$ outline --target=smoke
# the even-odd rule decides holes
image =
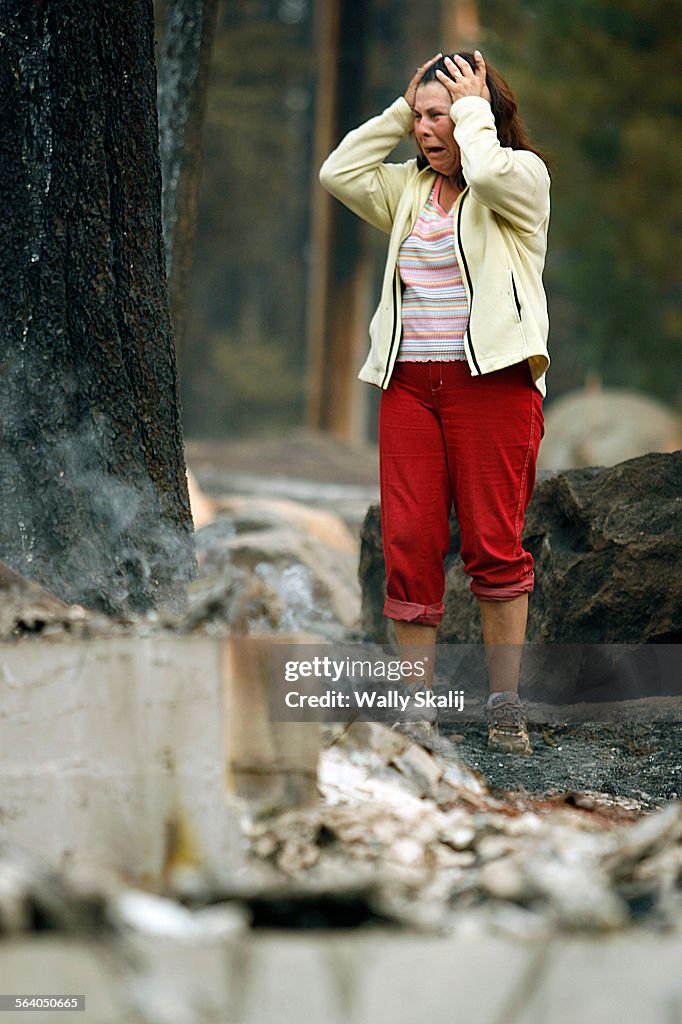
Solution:
[[[37,490],[32,474],[14,457],[14,479],[24,485],[15,489],[13,509],[16,528],[1,556],[18,571],[44,585],[64,600],[114,614],[126,614],[163,606],[179,611],[184,605],[184,591],[194,572],[193,530],[170,520],[164,508],[174,507],[170,493],[162,494],[144,467],[139,451],[124,458],[115,449],[116,432],[106,416],[85,419],[77,431],[50,438],[45,434],[41,450],[32,452],[43,474],[43,486]]]

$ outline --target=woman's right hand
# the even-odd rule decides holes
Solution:
[[[414,108],[417,87],[422,77],[427,70],[443,56],[442,53],[438,53],[428,61],[420,67],[418,67],[405,92],[404,97],[412,110]]]

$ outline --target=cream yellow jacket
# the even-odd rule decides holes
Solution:
[[[547,242],[550,179],[543,160],[529,151],[501,147],[490,105],[483,97],[462,97],[450,109],[467,185],[453,207],[455,249],[468,297],[469,319],[463,342],[471,375],[484,374],[527,359],[537,389],[545,395],[545,372],[549,364],[547,303],[542,281]],[[401,285],[398,268],[399,247],[410,232],[429,195],[436,174],[428,167],[420,171],[415,158],[404,163],[385,163],[385,159],[413,126],[413,114],[402,96],[387,109],[347,135],[322,165],[319,179],[325,188],[361,218],[390,235],[380,302],[370,324],[371,351],[358,377],[382,388],[387,388],[399,347],[401,332]]]

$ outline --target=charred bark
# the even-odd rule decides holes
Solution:
[[[201,139],[205,112],[209,62],[216,27],[218,0],[167,0],[159,68],[158,107],[163,186],[162,196],[164,237],[171,312],[175,335],[176,351],[180,354],[185,333],[185,314],[190,273],[194,249],[201,164]]]
[[[2,0],[2,38],[0,42],[0,189],[4,202],[0,243],[0,556],[17,571],[42,583],[60,597],[115,613],[178,603],[194,567],[193,535],[180,428],[176,365],[168,305],[162,238],[152,0],[102,0],[96,5],[69,0]]]

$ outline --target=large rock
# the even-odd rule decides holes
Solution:
[[[536,566],[536,587],[531,599],[527,641],[543,646],[545,663],[550,654],[548,645],[568,645],[554,648],[554,660],[595,658],[608,661],[615,650],[620,658],[625,644],[678,644],[682,636],[682,451],[669,454],[651,454],[607,468],[576,469],[545,476],[538,483],[525,521],[524,544],[533,554]],[[482,640],[477,602],[471,593],[459,556],[459,528],[454,515],[451,521],[452,544],[446,563],[445,615],[439,633],[439,644],[479,644]],[[391,638],[390,626],[382,613],[385,583],[379,507],[370,507],[363,527],[360,568],[363,630],[374,640],[387,643]],[[553,679],[543,683],[542,692],[566,698],[573,689],[565,681],[575,676],[575,665],[562,675],[562,664],[552,664]],[[621,679],[619,697],[640,695],[642,690],[633,679],[624,692]],[[595,685],[604,683],[604,673],[593,665],[589,672]],[[610,655],[604,645],[616,645]],[[665,686],[657,692],[673,692]],[[641,676],[641,663],[635,674]]]
[[[533,641],[568,643],[680,643],[682,634],[682,450],[671,454],[651,454],[605,469],[595,468],[563,472],[544,481],[537,489],[528,512],[524,538],[536,561],[536,589],[532,597],[533,618],[528,637]]]
[[[674,452],[682,446],[682,422],[675,412],[651,397],[623,389],[602,389],[597,383],[590,383],[584,391],[570,392],[551,402],[545,414],[545,433],[539,453],[538,466],[543,469],[560,470],[579,467],[608,466],[652,452]]]
[[[358,543],[341,519],[333,513],[283,499],[268,500],[252,497],[222,498],[219,517],[196,533],[199,576],[190,588],[189,605],[185,625],[191,628],[202,625],[228,626],[239,632],[313,631],[328,638],[341,639],[358,624],[360,597],[357,575]]]

